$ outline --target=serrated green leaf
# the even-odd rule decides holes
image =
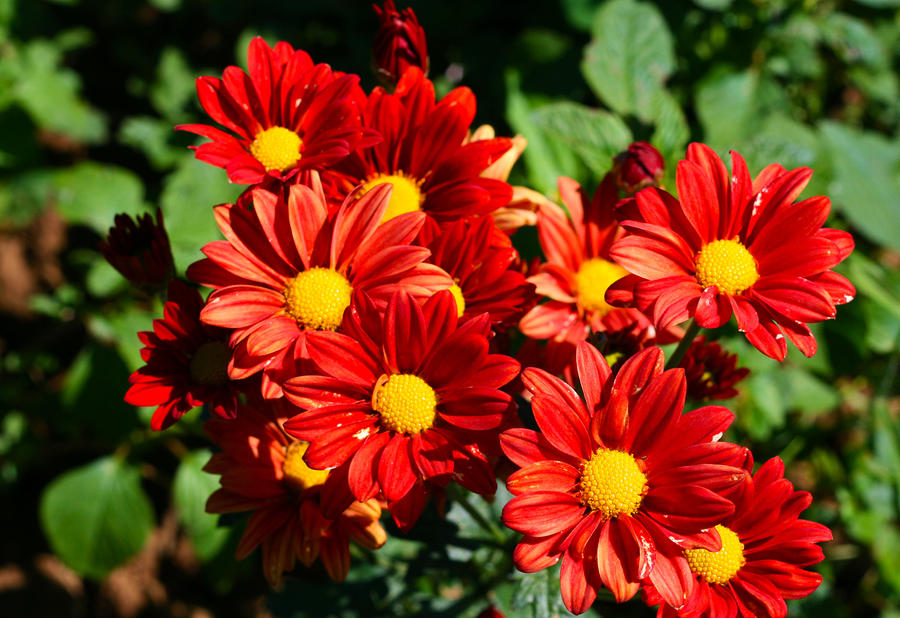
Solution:
[[[563,102],[548,105],[533,111],[532,116],[535,125],[550,139],[556,140],[575,153],[588,168],[599,177],[606,173],[612,166],[614,156],[628,147],[632,139],[631,132],[621,119],[614,115],[604,111],[592,109],[575,103]]]
[[[173,501],[177,511],[179,521],[185,528],[192,541],[194,548],[200,559],[206,561],[213,557],[228,539],[228,530],[224,527],[218,527],[218,516],[206,512],[205,507],[207,499],[219,486],[217,477],[202,471],[203,466],[209,461],[211,454],[210,450],[198,450],[187,454],[181,461],[173,482]]]
[[[144,188],[139,177],[131,171],[120,167],[92,162],[84,162],[57,172],[53,177],[52,189],[58,211],[69,223],[87,225],[104,235],[112,225],[115,214],[124,213],[134,215],[146,211],[143,200]]]
[[[213,206],[223,203],[232,202],[239,196],[242,187],[230,184],[223,170],[194,159],[192,155],[185,154],[175,170],[166,177],[160,202],[176,265],[182,271],[192,262],[203,257],[199,250],[207,243],[222,238],[213,214]]]
[[[141,488],[138,470],[122,461],[108,457],[68,472],[54,480],[44,491],[40,505],[41,524],[54,552],[78,573],[95,578],[102,577],[140,551],[154,525],[154,515],[149,499]]]
[[[888,247],[900,248],[900,202],[897,198],[900,193],[900,144],[889,141],[875,133],[861,131],[830,121],[821,123],[821,131],[834,171],[834,179],[829,192],[834,204],[850,222],[871,240]]]
[[[672,36],[658,9],[652,5],[631,0],[614,0],[603,5],[595,15],[591,30],[593,39],[585,50],[585,56],[581,66],[584,77],[598,98],[619,114],[633,114],[642,120],[649,122],[653,120],[654,98],[676,66]]]
[[[506,115],[513,129],[526,138],[528,145],[522,158],[528,173],[530,184],[543,194],[550,194],[556,192],[557,178],[562,175],[576,177],[577,164],[574,154],[560,144],[555,142],[534,123],[533,113],[536,103],[520,90],[519,75],[510,70],[506,75],[506,86],[507,92]]]

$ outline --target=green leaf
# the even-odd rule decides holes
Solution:
[[[633,114],[647,123],[654,119],[654,99],[675,67],[674,49],[672,36],[661,14],[653,5],[629,0],[614,0],[603,5],[596,13],[592,26],[592,41],[586,49],[581,69],[585,79],[598,97],[619,114]]]
[[[166,47],[162,53],[157,68],[157,78],[150,91],[150,100],[155,109],[168,119],[179,120],[184,116],[184,110],[195,97],[195,73],[187,63],[182,52],[176,47]]]
[[[129,371],[118,352],[112,348],[92,342],[83,348],[73,362],[65,378],[60,394],[64,414],[59,421],[60,426],[73,425],[82,431],[86,429],[109,444],[116,444],[137,426],[136,408],[124,402],[123,398],[128,386]],[[136,333],[131,334],[133,344],[136,349],[140,346]]]
[[[185,528],[193,543],[195,551],[202,560],[206,561],[213,557],[228,539],[228,528],[217,526],[218,516],[205,512],[206,500],[220,486],[216,476],[204,472],[202,468],[210,460],[211,450],[197,450],[186,455],[181,461],[173,482],[173,499],[180,522]]]
[[[197,160],[191,155],[185,154],[175,170],[166,177],[160,202],[176,265],[183,270],[192,262],[203,257],[199,250],[207,243],[222,238],[213,214],[213,207],[218,204],[232,202],[237,198],[242,187],[230,184],[224,170]]]
[[[834,171],[834,180],[831,184],[829,193],[833,200],[833,205],[861,232],[871,240],[887,247],[900,248],[900,202],[897,198],[900,193],[900,145],[874,133],[860,131],[831,121],[821,123],[821,131]]]
[[[83,575],[99,578],[123,563],[141,550],[154,524],[153,510],[149,500],[141,487],[138,469],[110,456],[66,473],[49,484],[41,497],[40,508],[41,524],[54,552],[76,571]]]
[[[104,141],[106,136],[106,118],[82,99],[79,92],[81,86],[79,77],[75,72],[62,68],[62,55],[55,42],[39,39],[35,39],[19,49],[14,70],[17,76],[14,93],[17,100],[41,128],[60,133],[88,143],[98,143]]]
[[[183,148],[172,146],[170,141],[174,133],[172,123],[155,118],[141,116],[127,118],[123,121],[118,136],[120,142],[142,152],[156,169],[164,169],[172,167],[183,157]]]
[[[507,92],[506,115],[513,129],[526,138],[528,145],[524,152],[523,159],[531,185],[543,194],[553,194],[556,190],[558,176],[565,175],[573,177],[577,175],[578,165],[573,153],[549,137],[536,125],[533,112],[536,106],[532,98],[521,91],[519,75],[512,70],[506,73],[506,86]]]
[[[82,224],[87,225],[104,235],[112,225],[115,214],[124,213],[134,215],[146,210],[143,200],[144,196],[144,188],[138,176],[132,172],[120,167],[92,162],[84,162],[56,173],[53,180],[53,191],[56,198],[56,205],[61,215],[71,224]]]
[[[719,69],[701,82],[695,96],[696,111],[704,131],[704,141],[717,151],[722,151],[737,147],[758,125],[758,120],[762,115],[757,98],[758,76],[754,71],[735,72]]]
[[[668,92],[661,90],[655,95],[653,102],[653,117],[656,127],[650,140],[652,144],[658,148],[666,160],[676,160],[683,157],[686,145],[690,135],[690,130],[683,111],[680,105]]]
[[[612,166],[614,156],[627,148],[632,139],[631,132],[620,118],[607,112],[593,109],[574,103],[562,102],[548,105],[534,111],[532,115],[535,125],[542,130],[547,137],[562,144],[576,154],[589,169],[599,177],[606,173]]]

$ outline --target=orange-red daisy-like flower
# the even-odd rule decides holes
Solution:
[[[459,324],[456,303],[448,290],[435,294],[421,306],[406,292],[395,293],[383,319],[363,294],[356,295],[344,327],[346,334],[326,332],[310,354],[323,375],[301,375],[288,380],[283,387],[288,400],[306,410],[285,423],[285,429],[293,436],[311,443],[305,458],[310,466],[325,469],[347,464],[349,487],[357,500],[368,500],[382,493],[397,525],[407,531],[421,515],[429,486],[445,486],[452,478],[471,491],[490,495],[497,489],[494,474],[484,452],[497,449],[497,434],[514,404],[510,396],[499,389],[515,378],[520,366],[508,356],[488,353],[489,318],[486,314]]]
[[[153,331],[139,332],[138,336],[145,347],[140,352],[146,364],[131,375],[129,379],[131,386],[125,395],[125,401],[136,406],[158,406],[152,417],[151,426],[154,430],[165,429],[194,407],[207,404],[216,415],[229,419],[235,417],[239,387],[228,379],[227,368],[231,356],[227,331],[202,324],[199,318],[204,302],[199,292],[180,280],[171,280],[168,290],[168,299],[164,306],[164,317],[153,321]]]
[[[705,337],[701,336],[693,341],[679,364],[685,371],[688,395],[691,399],[699,401],[708,400],[721,400],[735,397],[739,392],[733,387],[750,373],[748,368],[737,368],[738,355],[727,353],[718,342],[706,342]]]
[[[532,339],[551,339],[547,346],[560,349],[548,351],[548,355],[574,360],[574,346],[593,332],[616,334],[632,333],[634,337],[651,344],[656,336],[656,330],[649,318],[637,309],[613,307],[604,298],[608,287],[629,273],[610,256],[610,247],[625,232],[618,226],[614,210],[618,197],[618,189],[613,175],[607,175],[591,200],[574,180],[560,177],[559,182],[560,194],[569,214],[555,204],[545,203],[539,207],[537,226],[540,243],[547,260],[528,281],[535,284],[537,293],[549,300],[532,308],[519,323],[521,332]]]
[[[234,65],[225,69],[222,79],[207,76],[198,78],[196,84],[200,103],[213,120],[234,133],[229,133],[205,124],[180,125],[175,128],[198,134],[214,140],[194,148],[198,159],[226,169],[230,181],[241,184],[258,184],[268,175],[283,179],[290,177],[296,170],[330,165],[345,157],[356,148],[368,146],[378,141],[377,134],[362,128],[359,105],[364,96],[358,85],[358,75],[335,75],[327,64],[314,64],[306,52],[294,49],[287,42],[278,42],[273,49],[259,36],[251,41],[248,52],[249,75]]]
[[[308,568],[319,556],[330,578],[339,582],[345,580],[350,564],[349,540],[366,547],[375,550],[386,542],[386,534],[379,522],[381,509],[377,501],[354,502],[333,517],[324,516],[330,487],[336,480],[330,471],[312,469],[303,462],[303,455],[308,445],[286,436],[279,425],[284,419],[276,403],[258,402],[253,406],[241,407],[238,418],[232,421],[212,419],[205,424],[205,430],[212,442],[223,450],[214,454],[204,470],[220,476],[221,487],[210,496],[205,509],[211,513],[229,513],[253,511],[236,551],[236,559],[243,559],[262,544],[263,570],[267,579],[274,587],[280,583],[283,573],[293,570],[297,559]]]
[[[709,406],[682,415],[686,386],[682,369],[663,371],[663,354],[659,348],[647,348],[624,363],[614,378],[601,353],[584,341],[577,350],[577,369],[584,395],[583,401],[570,385],[540,369],[528,368],[523,373],[523,383],[533,394],[531,405],[540,432],[527,429],[510,429],[501,434],[502,451],[521,469],[511,475],[506,484],[515,497],[504,507],[502,518],[505,525],[525,535],[514,551],[514,562],[521,571],[534,572],[561,561],[561,586],[564,604],[574,613],[584,613],[594,601],[599,586],[607,586],[621,603],[635,595],[642,580],[649,579],[672,606],[682,606],[694,582],[689,569],[669,547],[672,540],[681,547],[719,549],[719,539],[710,528],[733,513],[733,505],[726,497],[745,478],[746,449],[717,441],[734,417],[725,407]]]
[[[453,278],[454,284],[450,288],[457,302],[459,317],[467,319],[482,313],[489,313],[492,324],[496,327],[507,326],[516,323],[534,296],[534,287],[518,269],[518,254],[506,235],[498,230],[490,217],[469,217],[447,225],[443,230],[434,220],[428,220],[420,233],[418,242],[429,249],[432,255],[429,261],[439,266]]]
[[[821,575],[804,569],[821,561],[824,556],[819,543],[832,540],[829,528],[815,522],[799,519],[799,515],[810,505],[812,498],[808,492],[795,491],[791,483],[784,478],[784,465],[780,458],[773,458],[761,466],[752,479],[748,478],[734,499],[735,513],[715,526],[723,543],[720,550],[692,549],[684,551],[681,560],[688,565],[697,583],[683,608],[676,610],[666,604],[661,607],[658,615],[662,618],[783,618],[788,614],[785,599],[798,599],[810,595],[822,581]],[[645,591],[648,605],[664,602],[650,585]]]
[[[328,218],[328,207],[319,184],[291,186],[287,203],[280,196],[258,188],[252,192],[253,210],[229,204],[216,207],[214,215],[227,241],[213,241],[202,248],[207,258],[192,265],[187,272],[194,281],[215,288],[200,316],[208,324],[234,329],[231,340],[235,353],[228,369],[232,379],[244,378],[265,369],[262,389],[267,397],[280,397],[279,370],[295,358],[309,358],[305,348],[312,345],[317,331],[332,331],[339,327],[354,290],[365,291],[382,311],[395,290],[403,289],[421,298],[451,286],[453,280],[437,266],[425,263],[430,251],[410,244],[425,221],[424,213],[410,213],[378,226],[390,198],[389,187],[381,187],[358,199],[354,194],[347,198],[333,218]]]
[[[717,155],[707,145],[691,144],[684,160],[677,167],[678,200],[660,190],[649,187],[620,207],[622,223],[628,234],[614,244],[610,253],[616,261],[635,275],[615,284],[607,297],[614,302],[633,302],[662,327],[693,317],[702,328],[717,328],[736,314],[738,327],[755,347],[768,356],[782,361],[786,354],[785,335],[808,357],[816,352],[816,341],[806,324],[836,317],[836,305],[851,301],[856,289],[843,277],[829,270],[849,255],[855,243],[847,232],[822,227],[830,211],[829,199],[820,195],[794,203],[813,172],[804,167],[788,171],[776,163],[767,167],[752,182],[743,158],[733,151],[731,175]]]
[[[332,182],[344,195],[360,183],[366,191],[383,184],[393,185],[394,190],[385,220],[406,212],[421,211],[442,224],[470,215],[487,214],[507,204],[512,197],[512,188],[504,181],[479,176],[513,146],[509,138],[485,139],[464,144],[475,113],[475,97],[467,87],[456,88],[436,103],[433,83],[413,66],[404,73],[392,95],[376,87],[368,98],[363,114],[364,126],[376,130],[385,139],[371,148],[357,150],[335,167],[341,173],[330,176]]]
[[[394,0],[385,0],[383,7],[372,6],[381,23],[376,34],[373,49],[374,62],[378,75],[385,84],[393,86],[409,66],[417,67],[427,74],[429,62],[425,32],[413,10],[409,7],[397,12]]]

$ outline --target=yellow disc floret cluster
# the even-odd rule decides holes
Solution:
[[[372,408],[380,414],[382,424],[392,431],[405,434],[416,434],[432,427],[436,412],[437,398],[434,390],[421,377],[411,374],[381,375],[377,383],[372,396]]]
[[[647,479],[632,455],[622,451],[600,448],[583,464],[579,486],[580,500],[586,507],[600,511],[606,519],[622,515],[633,515],[639,508],[647,488]]]
[[[721,550],[714,552],[702,548],[685,550],[684,553],[691,570],[709,583],[718,584],[724,584],[731,580],[746,562],[743,551],[744,547],[737,534],[730,529],[722,525],[717,525],[716,529],[719,533],[722,543]]]
[[[756,261],[752,255],[740,241],[720,239],[712,242],[703,247],[696,257],[695,264],[697,280],[704,289],[715,284],[720,293],[732,295],[738,294],[750,288],[759,278]]]
[[[350,305],[352,289],[346,278],[332,268],[314,267],[300,273],[289,281],[283,292],[285,303],[285,311],[296,320],[299,325],[307,329],[324,330],[334,330],[340,325],[345,309]]]
[[[420,189],[421,182],[400,172],[393,174],[380,174],[366,181],[363,185],[361,196],[376,186],[389,183],[393,188],[388,206],[381,221],[383,223],[403,214],[420,210],[425,198]]]
[[[449,289],[454,298],[456,302],[457,310],[457,317],[460,318],[464,315],[466,306],[464,297],[461,288],[458,284],[454,283]]]
[[[190,361],[189,370],[192,380],[198,384],[210,386],[219,386],[225,384],[228,378],[227,371],[228,364],[231,357],[231,350],[223,341],[210,341],[201,345],[196,351]]]
[[[329,474],[329,470],[317,470],[309,467],[303,460],[303,456],[308,448],[309,442],[292,442],[286,449],[282,469],[284,477],[284,482],[297,491],[304,491],[316,486],[324,484]]]
[[[250,150],[253,156],[264,166],[267,171],[275,170],[282,172],[293,166],[301,157],[300,148],[303,142],[297,133],[283,127],[276,126],[264,130],[257,134],[250,146]]]
[[[586,311],[598,311],[605,315],[614,308],[605,301],[605,294],[610,285],[628,274],[624,268],[616,264],[601,258],[593,258],[585,261],[575,275],[577,296],[579,305]]]

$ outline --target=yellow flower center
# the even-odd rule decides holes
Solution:
[[[449,289],[454,298],[456,302],[458,318],[461,318],[465,312],[466,305],[464,297],[461,289],[458,284],[454,283]]]
[[[722,549],[714,552],[701,548],[685,550],[684,553],[691,570],[709,583],[724,584],[733,578],[746,562],[743,552],[744,546],[735,532],[722,525],[717,525],[716,529],[719,533],[722,543]]]
[[[264,130],[257,134],[254,140],[250,145],[250,150],[253,156],[264,166],[267,171],[275,170],[282,172],[291,167],[301,158],[300,148],[302,144],[302,140],[297,133],[283,127],[276,126]]]
[[[403,214],[420,210],[425,197],[420,189],[421,182],[400,172],[392,175],[380,174],[370,179],[363,184],[363,190],[360,197],[376,186],[383,184],[391,184],[393,189],[389,203],[381,221],[383,223]]]
[[[286,449],[282,469],[284,477],[284,482],[297,491],[304,491],[316,486],[324,484],[329,474],[329,470],[317,470],[309,467],[302,458],[310,444],[306,442],[292,442]]]
[[[193,381],[198,384],[212,386],[219,386],[225,384],[228,378],[227,373],[227,368],[231,355],[231,350],[223,341],[210,341],[201,345],[191,358],[189,368],[190,375]]]
[[[575,276],[578,302],[583,309],[590,311],[598,311],[604,315],[614,308],[605,301],[605,294],[609,286],[629,273],[623,267],[601,258],[593,258],[584,262]]]
[[[319,330],[335,330],[341,323],[344,311],[350,305],[352,288],[344,276],[332,269],[321,267],[315,267],[300,273],[289,281],[283,292],[286,312],[305,328]]]
[[[719,239],[708,244],[697,254],[695,265],[697,280],[704,289],[715,284],[720,293],[732,295],[739,294],[752,286],[759,278],[755,259],[740,241]]]
[[[625,514],[632,515],[637,511],[647,490],[647,479],[633,456],[623,451],[599,448],[587,462],[583,463],[579,486],[581,503],[590,508],[601,511],[606,519]]]
[[[433,389],[421,378],[412,374],[381,375],[377,383],[372,396],[372,408],[380,414],[382,423],[390,430],[398,433],[415,434],[432,427],[436,412],[437,398]]]

